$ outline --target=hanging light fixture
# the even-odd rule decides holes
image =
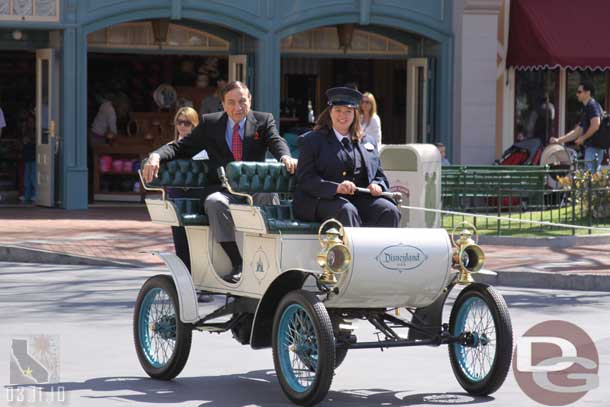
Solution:
[[[19,41],[23,39],[24,37],[23,32],[17,29],[12,31],[12,37],[14,40]]]
[[[167,42],[168,33],[169,29],[169,19],[165,18],[155,19],[151,21],[153,33],[154,41],[156,44],[160,45]]]
[[[339,44],[339,49],[343,49],[344,53],[347,53],[347,49],[351,47],[355,25],[353,24],[340,24],[336,26],[337,28],[337,32]]]

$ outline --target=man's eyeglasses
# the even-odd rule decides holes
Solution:
[[[181,126],[191,127],[193,123],[187,120],[177,120],[177,125],[183,125]]]
[[[576,92],[577,94],[581,94],[585,92],[582,90],[577,90]]]

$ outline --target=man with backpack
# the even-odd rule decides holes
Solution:
[[[584,145],[585,151],[584,156],[585,164],[585,168],[592,173],[599,171],[604,156],[605,150],[597,141],[593,139],[600,127],[603,111],[599,104],[591,95],[593,88],[591,84],[587,82],[582,82],[578,85],[577,92],[577,98],[584,106],[579,124],[573,130],[558,138],[550,137],[550,143],[556,143],[563,144],[567,142],[574,141],[576,145],[580,146]]]

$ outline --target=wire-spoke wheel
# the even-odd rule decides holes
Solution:
[[[468,286],[461,292],[452,308],[450,320],[450,333],[455,336],[464,335],[462,342],[449,345],[449,352],[451,364],[455,375],[461,386],[468,392],[475,395],[486,395],[495,392],[503,383],[510,367],[513,340],[511,322],[507,306],[501,295],[491,287],[483,284],[476,283]]]
[[[133,327],[134,333],[134,341],[138,358],[143,368],[149,376],[159,379],[168,380],[172,379],[178,375],[184,367],[189,356],[192,337],[192,330],[190,325],[181,322],[179,316],[179,306],[175,286],[171,278],[165,275],[158,275],[147,280],[140,291],[135,306]]]
[[[273,327],[273,354],[275,369],[282,388],[287,397],[293,402],[300,405],[313,405],[324,399],[331,385],[335,363],[335,347],[334,336],[331,321],[324,305],[313,293],[301,290],[297,290],[286,295],[280,303],[275,315]]]

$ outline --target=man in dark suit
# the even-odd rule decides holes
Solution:
[[[362,95],[359,91],[345,87],[331,88],[326,92],[329,106],[320,115],[313,131],[301,136],[299,143],[299,164],[297,170],[297,183],[294,195],[293,205],[295,216],[306,221],[323,221],[330,218],[336,218],[345,226],[355,227],[360,226],[398,227],[400,219],[400,212],[394,203],[381,196],[382,192],[389,190],[389,184],[381,166],[375,142],[372,137],[364,135],[361,130],[358,106]],[[369,189],[367,194],[359,193],[356,188]]]
[[[221,93],[224,112],[204,114],[200,123],[191,134],[177,142],[167,144],[151,153],[143,170],[144,179],[148,182],[157,176],[160,162],[177,158],[190,158],[202,150],[206,149],[210,162],[210,184],[220,190],[209,195],[204,204],[215,239],[219,242],[230,259],[233,267],[231,274],[227,281],[238,282],[241,273],[242,259],[235,241],[234,226],[228,204],[242,202],[241,198],[232,195],[220,189],[216,169],[233,161],[264,161],[267,149],[280,161],[285,165],[291,174],[296,170],[296,160],[291,157],[289,147],[277,130],[273,116],[269,113],[251,111],[251,94],[245,84],[235,81],[226,85]]]

